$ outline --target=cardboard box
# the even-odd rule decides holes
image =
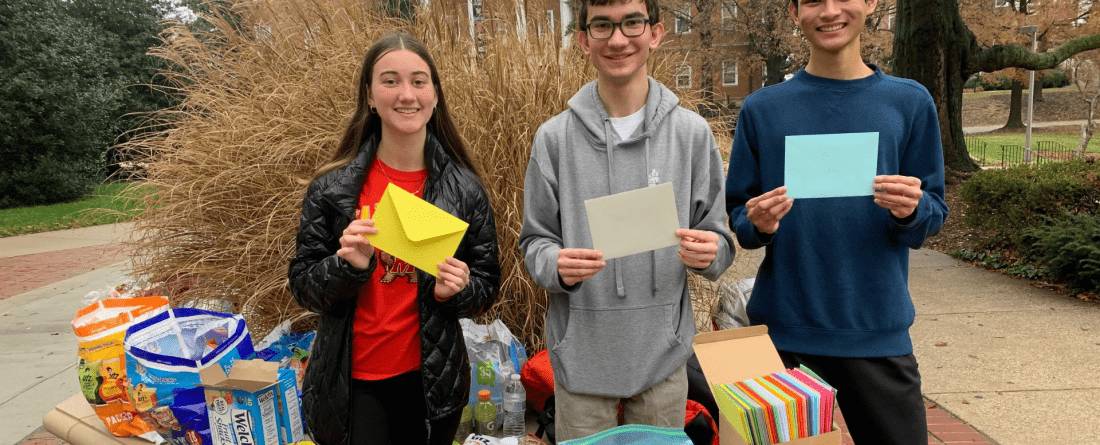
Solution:
[[[227,376],[220,366],[210,366],[200,370],[200,379],[205,389],[211,437],[214,445],[284,445],[304,440],[295,376],[292,370],[278,370],[278,363],[259,360],[237,360]]]
[[[784,366],[767,332],[767,327],[762,325],[743,328],[718,331],[698,334],[694,337],[693,346],[708,383],[708,388],[714,384],[731,383],[782,371]],[[783,442],[784,445],[839,445],[841,441],[841,432],[838,426],[834,423],[832,431],[824,434]],[[721,445],[748,445],[724,416],[718,416],[720,441]]]
[[[117,437],[112,434],[85,399],[82,393],[78,392],[58,405],[43,417],[42,424],[46,431],[73,445],[151,445],[149,441],[136,437]]]

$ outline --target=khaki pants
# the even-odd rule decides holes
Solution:
[[[609,397],[568,392],[562,385],[555,386],[555,436],[558,441],[577,439],[601,432],[618,426],[618,404],[622,404],[625,424],[641,424],[660,427],[682,428],[684,426],[688,384],[686,372],[686,364],[682,366],[666,379],[636,395],[628,398]]]

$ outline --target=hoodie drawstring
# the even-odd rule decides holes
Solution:
[[[608,176],[609,194],[614,194],[613,185],[613,144],[611,136],[611,122],[609,118],[603,118],[604,125],[605,139],[607,143],[608,169]],[[610,265],[613,269],[616,281],[616,292],[619,297],[625,297],[625,289],[621,271],[617,264],[618,260],[609,260]]]
[[[651,165],[650,138],[648,134],[644,137],[645,143],[646,175],[646,181],[648,186],[658,185],[650,181],[651,175],[653,172]],[[651,250],[651,274],[653,295],[658,295],[658,289],[656,265],[657,260],[656,255],[656,250]]]

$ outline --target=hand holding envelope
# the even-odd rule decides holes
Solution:
[[[455,217],[391,183],[387,187],[372,216],[377,233],[372,235],[363,235],[376,247],[438,278],[440,275],[438,263],[447,263],[446,259],[454,255],[462,239],[469,224]]]
[[[602,260],[603,256],[602,252],[592,249],[564,248],[559,250],[557,262],[559,276],[565,285],[570,286],[590,278],[600,271],[606,266],[606,262]]]
[[[900,219],[909,217],[915,210],[924,193],[920,187],[922,182],[919,178],[899,175],[881,175],[875,177],[874,187],[875,193],[874,203],[890,211],[896,217]]]
[[[374,222],[369,219],[360,219],[352,221],[343,231],[339,240],[341,247],[336,253],[341,258],[348,262],[354,267],[360,269],[364,269],[368,268],[372,259],[375,255],[375,250],[368,240],[365,236],[377,233],[377,229],[374,226]],[[368,213],[364,210],[364,214]]]

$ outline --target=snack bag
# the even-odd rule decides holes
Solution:
[[[149,319],[131,326],[127,331],[125,341],[127,371],[131,378],[134,407],[139,415],[167,440],[175,445],[211,445],[209,428],[200,422],[188,422],[188,419],[207,419],[206,404],[201,392],[194,392],[194,397],[185,397],[200,381],[199,370],[209,365],[218,364],[227,374],[236,360],[249,357],[254,353],[251,339],[243,318],[238,315],[186,308],[170,309]]]
[[[279,369],[290,369],[294,371],[299,392],[302,387],[305,370],[309,359],[313,341],[316,335],[316,331],[297,333],[290,332],[291,322],[288,320],[275,327],[270,333],[255,346],[254,358],[272,362],[279,362]]]
[[[72,322],[74,332],[78,338],[78,374],[82,393],[112,434],[119,437],[138,436],[155,442],[158,438],[152,427],[137,415],[128,392],[124,340],[126,329],[134,323],[150,318],[168,309],[168,300],[162,296],[134,298],[113,298],[96,301],[77,312]]]

